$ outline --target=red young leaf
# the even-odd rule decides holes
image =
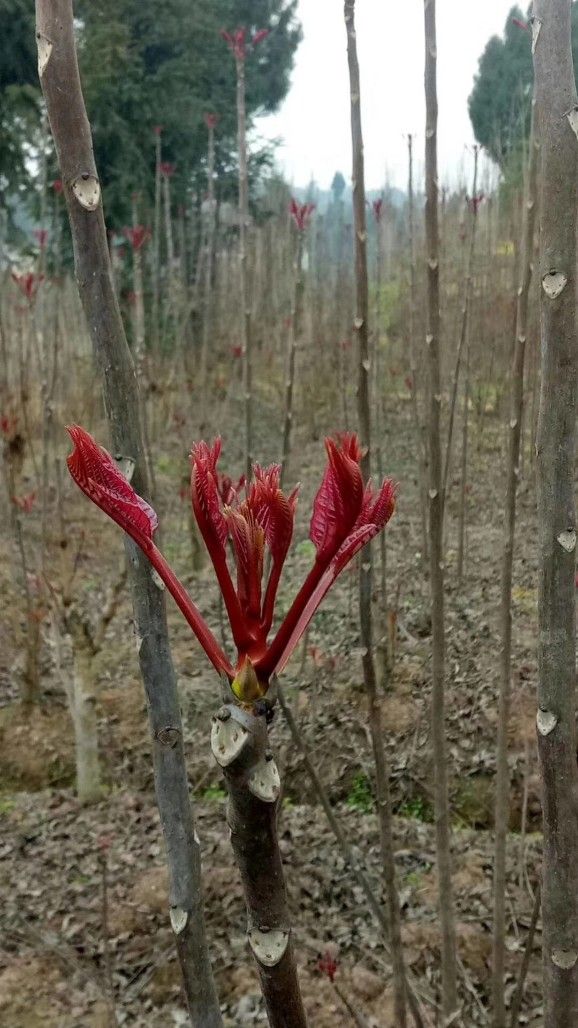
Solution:
[[[215,668],[232,678],[235,674],[230,664],[198,610],[153,542],[153,534],[157,526],[157,516],[150,506],[138,495],[120,471],[108,452],[99,446],[93,438],[79,426],[69,426],[68,430],[75,447],[74,451],[67,459],[68,468],[73,478],[82,491],[130,536],[145,553],[179,607]]]
[[[221,438],[217,438],[211,446],[202,441],[192,445],[192,475],[191,480],[193,509],[202,535],[210,551],[209,538],[224,552],[228,534],[227,525],[223,515],[221,498],[219,492],[219,483],[217,466],[222,446]]]
[[[357,435],[343,435],[340,440],[326,439],[328,463],[320,488],[315,499],[310,527],[310,537],[316,547],[318,560],[328,562],[352,529],[361,511],[364,492],[360,466],[361,452]]]
[[[264,533],[248,504],[244,503],[237,509],[227,507],[226,518],[234,549],[237,568],[237,594],[241,609],[251,621],[259,621],[261,610],[261,584],[263,568],[264,542]]]
[[[73,452],[66,460],[71,475],[81,490],[147,552],[150,550],[154,532],[158,523],[157,515],[147,502],[137,494],[106,450],[98,445],[92,437],[78,425],[66,427],[75,447]]]
[[[192,474],[191,479],[193,511],[213,564],[225,603],[235,641],[239,647],[246,638],[246,634],[241,609],[227,565],[226,554],[226,544],[228,536],[228,525],[224,516],[219,487],[217,464],[221,451],[221,439],[217,438],[211,446],[202,441],[193,445],[192,452]]]
[[[272,557],[272,565],[263,605],[262,626],[263,632],[266,638],[273,620],[275,599],[282,571],[293,534],[294,519],[297,502],[298,486],[287,498],[280,488],[281,465],[273,465],[265,469],[254,465],[255,482],[249,492],[248,503],[254,513],[256,519],[263,529],[266,541]]]
[[[274,562],[283,564],[292,539],[294,518],[297,501],[296,490],[289,499],[280,489],[280,465],[272,465],[264,470],[257,463],[254,467],[255,481],[249,492],[248,502],[258,522],[264,530],[265,538]]]

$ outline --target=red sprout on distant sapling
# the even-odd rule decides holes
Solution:
[[[220,34],[237,60],[245,60],[247,53],[247,33],[245,27],[240,27],[232,32],[221,30]],[[269,35],[269,29],[260,29],[250,38],[250,44],[253,49]]]
[[[191,486],[193,511],[212,562],[227,613],[237,653],[235,662],[230,662],[206,622],[153,541],[158,519],[153,509],[134,490],[111,457],[81,426],[68,427],[75,451],[66,459],[71,476],[84,493],[128,534],[144,552],[182,612],[215,669],[229,680],[234,695],[244,703],[266,695],[272,676],[282,672],[327,592],[362,547],[385,527],[395,509],[395,485],[387,478],[376,492],[370,482],[364,489],[360,465],[361,447],[354,433],[326,439],[327,465],[313,505],[309,534],[316,552],[313,565],[273,638],[269,640],[279,583],[292,538],[298,488],[286,496],[280,488],[280,465],[264,468],[254,464],[254,479],[247,485],[244,499],[232,494],[228,504],[222,503],[217,466],[221,450],[220,438],[210,445],[203,441],[193,445]],[[228,544],[234,553],[237,574],[235,587],[227,562]],[[263,582],[265,565],[269,567],[267,582]],[[265,562],[265,548],[269,550],[270,560]]]
[[[2,415],[0,418],[0,434],[7,440],[11,440],[16,433],[18,426],[18,416],[14,415]]]
[[[139,224],[129,227],[125,227],[123,233],[134,251],[138,251],[151,239],[151,232],[149,228]]]
[[[336,957],[328,951],[317,960],[316,968],[319,972],[327,977],[331,983],[333,983],[339,966]]]
[[[44,280],[44,275],[38,275],[32,272],[20,275],[13,272],[11,277],[28,301],[32,303],[36,296],[39,287]]]
[[[16,507],[17,507],[24,513],[29,514],[35,505],[37,496],[36,491],[33,491],[28,494],[20,496],[13,496],[12,501]]]
[[[372,209],[374,218],[377,223],[381,222],[381,218],[383,207],[383,197],[379,197],[372,202]]]
[[[466,199],[469,209],[474,215],[477,215],[479,208],[486,197],[484,193],[480,193],[475,196],[471,197],[467,196]]]
[[[302,233],[307,228],[312,214],[315,209],[315,204],[311,203],[300,204],[292,197],[289,207],[290,214],[298,230]]]

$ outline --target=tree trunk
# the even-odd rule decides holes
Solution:
[[[389,792],[389,774],[384,747],[381,704],[378,695],[372,636],[372,552],[368,543],[360,561],[359,594],[360,632],[364,681],[368,702],[368,716],[375,766],[377,808],[384,882],[388,901],[390,937],[393,967],[395,1018],[397,1027],[406,1028],[407,987],[401,940],[399,904],[395,882],[391,812]],[[355,269],[356,307],[354,327],[357,336],[358,370],[358,416],[361,441],[365,450],[361,465],[364,481],[368,482],[371,472],[371,455],[370,370],[368,321],[369,311],[367,253],[366,208],[360,90],[360,79],[355,30],[355,0],[344,0],[344,16],[346,25],[351,108],[353,209],[355,241]]]
[[[161,248],[160,244],[161,222],[161,173],[160,168],[162,147],[161,136],[162,126],[157,126],[155,140],[155,196],[152,250],[152,324],[153,344],[158,353],[160,337],[160,261]]]
[[[253,424],[251,312],[249,299],[248,278],[247,243],[249,212],[248,203],[248,178],[246,132],[245,65],[245,57],[236,57],[237,85],[237,111],[239,178],[238,188],[239,220],[240,299],[241,303],[243,374],[245,423],[245,472],[248,482],[252,476],[253,454]]]
[[[533,246],[536,206],[537,148],[533,110],[522,235],[520,284],[517,293],[515,344],[511,384],[508,457],[506,475],[505,519],[502,564],[500,617],[501,623],[501,637],[500,684],[496,762],[495,846],[494,865],[493,936],[493,1028],[505,1028],[505,1007],[504,988],[506,916],[505,911],[506,867],[506,843],[509,815],[509,793],[510,783],[507,753],[507,743],[510,705],[512,625],[511,601],[517,489],[519,473],[521,437],[523,418],[523,394],[526,339],[528,328],[528,305],[533,266]]]
[[[265,716],[257,716],[234,704],[228,703],[220,708],[213,720],[211,739],[212,751],[224,774],[229,795],[228,818],[232,847],[241,876],[248,916],[248,940],[256,962],[271,1028],[306,1028],[306,1021],[299,988],[277,831],[277,820],[280,790],[279,774],[270,748]]]
[[[201,355],[200,380],[201,385],[200,408],[200,429],[203,434],[205,429],[208,395],[208,370],[209,346],[212,327],[212,317],[214,306],[212,301],[213,283],[213,267],[216,225],[216,205],[214,185],[215,173],[215,152],[214,127],[211,123],[208,127],[207,180],[207,201],[208,211],[205,231],[206,253],[203,299]]]
[[[578,167],[578,108],[571,47],[571,0],[535,0],[532,22],[537,123],[541,149],[540,246],[540,298],[542,373],[537,450],[537,470],[540,564],[538,611],[538,746],[541,765],[544,843],[542,912],[543,928],[545,1028],[574,1028],[578,1023],[578,771],[576,757],[575,698],[575,556],[576,534],[574,492],[577,352],[576,325],[576,247]]]
[[[281,487],[284,481],[291,450],[291,438],[293,426],[294,405],[293,401],[294,393],[296,354],[301,332],[301,326],[303,311],[304,280],[303,273],[304,229],[297,229],[297,250],[295,258],[293,307],[291,314],[291,322],[288,345],[285,390],[285,410],[280,481]]]
[[[76,277],[98,364],[103,376],[104,397],[112,435],[113,453],[134,462],[133,485],[141,496],[149,495],[136,377],[113,286],[99,184],[94,161],[90,128],[83,100],[75,48],[72,0],[36,0],[36,16],[39,72],[60,167],[73,239]],[[169,647],[164,596],[153,579],[149,562],[129,538],[125,539],[130,572],[141,671],[147,695],[153,747],[156,792],[165,839],[169,869],[171,915],[192,1025],[215,1028],[222,1024],[206,943],[200,875],[200,849],[195,837],[184,756],[181,719],[174,671]]]
[[[413,166],[413,136],[408,134],[408,224],[410,277],[409,308],[409,348],[412,412],[416,437],[421,515],[422,549],[422,561],[426,566],[429,552],[427,522],[427,446],[424,421],[420,413],[420,405],[418,399],[420,392],[420,380],[418,376],[415,330],[417,303],[415,248]]]
[[[80,618],[76,612],[72,610],[68,623],[72,644],[72,684],[69,696],[75,736],[76,786],[78,799],[83,804],[95,803],[102,798],[102,785],[100,767],[98,741],[98,726],[93,665],[94,652],[91,641]]]
[[[442,1006],[445,1019],[453,1017],[458,1005],[456,947],[453,894],[451,872],[450,829],[445,732],[445,629],[444,602],[443,527],[443,501],[440,420],[441,399],[439,338],[440,324],[437,138],[437,82],[436,19],[435,0],[424,0],[425,46],[426,142],[425,148],[426,196],[425,216],[427,271],[426,339],[428,360],[429,452],[429,510],[428,514],[432,633],[432,741],[435,779],[434,783],[437,861],[442,960]]]
[[[467,477],[468,455],[469,417],[471,349],[468,326],[467,330],[464,387],[462,426],[462,441],[460,479],[460,492],[458,514],[457,578],[458,584],[461,588],[462,582],[465,556],[466,536],[467,504]]]
[[[478,164],[479,147],[474,146],[474,166],[472,192],[470,240],[466,266],[463,301],[460,322],[460,331],[453,375],[449,414],[448,431],[443,479],[442,500],[445,507],[451,463],[454,421],[462,356],[468,333],[468,329],[471,298],[476,235],[478,215],[476,198],[477,192]]]

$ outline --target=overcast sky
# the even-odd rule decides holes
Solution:
[[[361,68],[362,108],[367,189],[379,188],[385,180],[404,189],[407,175],[407,132],[414,133],[416,154],[421,164],[424,144],[423,31],[423,0],[356,0],[357,41]],[[282,139],[277,162],[295,185],[305,186],[313,176],[322,189],[328,187],[337,168],[350,178],[349,90],[342,0],[299,0],[299,15],[303,30],[303,40],[296,56],[290,92],[279,113],[259,121],[260,135]],[[490,35],[501,33],[514,0],[437,0],[439,130],[438,143],[441,176],[444,182],[454,183],[470,170],[473,138],[466,104],[480,56]]]

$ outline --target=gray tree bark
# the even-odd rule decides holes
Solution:
[[[408,134],[408,225],[409,247],[409,348],[412,412],[414,423],[418,456],[422,539],[422,561],[427,564],[429,553],[427,519],[427,480],[428,476],[427,463],[427,446],[424,421],[420,413],[419,397],[421,388],[421,382],[418,376],[415,331],[417,304],[416,267],[415,252],[415,231],[413,151],[413,136]]]
[[[460,371],[463,352],[468,333],[469,318],[471,299],[475,245],[477,231],[477,206],[475,200],[477,194],[478,162],[479,148],[474,146],[474,167],[472,187],[472,202],[470,233],[470,238],[465,275],[464,292],[461,312],[459,336],[452,382],[452,388],[449,411],[448,430],[443,478],[443,503],[445,508],[446,496],[452,457],[453,432]]]
[[[540,236],[540,308],[542,371],[537,449],[537,470],[540,566],[538,610],[538,746],[541,766],[544,839],[542,900],[545,1028],[574,1028],[578,1023],[578,772],[576,757],[575,557],[576,535],[574,488],[577,350],[576,321],[576,247],[578,171],[578,108],[571,47],[571,0],[534,0],[532,23],[537,126],[541,147]]]
[[[99,183],[93,155],[91,134],[83,99],[75,47],[72,0],[35,0],[39,73],[61,172],[73,240],[76,278],[93,343],[96,361],[103,377],[104,398],[111,431],[113,453],[135,465],[131,483],[142,497],[149,494],[136,376],[113,286]],[[222,1021],[211,969],[205,933],[200,872],[200,846],[195,836],[184,757],[182,729],[175,676],[169,647],[164,596],[153,579],[150,563],[128,537],[126,543],[138,640],[139,662],[147,696],[153,748],[156,793],[165,840],[169,870],[171,917],[192,1024],[201,1028],[220,1028]]]
[[[252,476],[253,456],[253,419],[251,311],[248,281],[248,228],[249,216],[248,193],[248,176],[246,130],[246,112],[245,57],[237,56],[236,61],[237,85],[237,123],[239,172],[238,193],[239,215],[239,240],[242,342],[243,374],[245,425],[245,472],[248,482]]]
[[[526,340],[528,328],[528,302],[533,270],[533,247],[536,209],[537,143],[534,127],[535,122],[533,109],[529,151],[522,234],[520,281],[517,294],[515,344],[511,382],[508,457],[506,475],[505,521],[503,547],[500,612],[502,645],[501,650],[496,767],[495,843],[494,866],[493,930],[493,1028],[505,1028],[506,1019],[504,989],[506,913],[505,908],[506,873],[506,843],[509,814],[509,797],[510,781],[507,754],[507,742],[510,706],[511,684],[512,613],[511,607],[517,488],[518,483],[523,412],[523,393]]]
[[[451,870],[450,828],[445,731],[445,637],[443,535],[443,495],[440,429],[441,388],[440,379],[440,349],[439,241],[437,145],[437,65],[435,0],[424,0],[425,50],[426,141],[425,145],[426,199],[425,215],[427,272],[426,340],[428,367],[428,392],[429,420],[428,440],[429,458],[429,509],[428,514],[432,634],[432,697],[431,720],[435,782],[434,787],[437,862],[442,960],[442,1005],[444,1016],[448,1019],[454,1015],[458,1005],[456,945],[453,894]]]
[[[372,606],[372,552],[369,543],[365,548],[361,559],[359,585],[360,634],[364,680],[368,703],[368,715],[375,767],[377,808],[384,882],[388,904],[390,941],[393,967],[395,1019],[399,1028],[406,1028],[407,985],[401,938],[399,903],[396,889],[388,767],[384,747],[381,704],[378,696],[376,672],[373,651]],[[354,327],[357,338],[358,368],[357,402],[360,437],[364,450],[361,465],[364,482],[369,480],[371,473],[371,419],[370,400],[371,392],[368,320],[369,314],[366,214],[363,144],[361,117],[360,78],[355,29],[355,0],[345,0],[344,8],[350,88],[352,153],[353,214],[355,241],[355,286],[356,306]]]
[[[265,715],[258,716],[232,703],[225,703],[214,717],[211,738],[212,751],[223,772],[228,790],[228,821],[233,851],[241,876],[248,916],[248,941],[256,962],[271,1028],[307,1028],[299,987],[277,830],[278,808],[281,788],[279,774],[270,748]],[[230,692],[227,682],[224,691]]]
[[[286,367],[285,398],[285,411],[283,435],[280,485],[283,485],[291,451],[291,440],[294,416],[294,391],[297,348],[300,340],[303,311],[304,284],[303,267],[303,257],[305,229],[297,228],[297,241],[294,268],[294,288],[290,330],[288,344]]]

